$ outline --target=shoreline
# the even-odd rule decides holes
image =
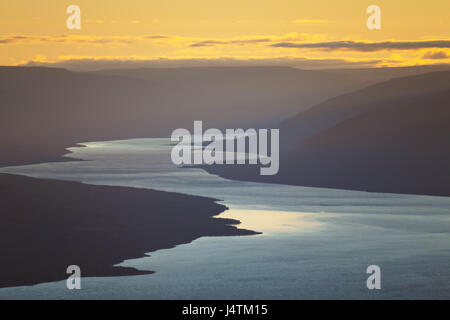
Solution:
[[[290,186],[295,186],[309,188],[337,190],[361,192],[380,194],[395,194],[409,196],[439,197],[446,198],[450,197],[450,194],[432,193],[421,193],[407,192],[403,190],[395,190],[361,187],[357,187],[345,185],[335,185],[320,183],[299,183],[290,179],[290,177],[285,175],[280,177],[274,176],[261,176],[252,168],[235,167],[231,168],[224,165],[218,165],[215,164],[211,165],[201,165],[189,166],[195,168],[202,169],[210,174],[219,176],[219,177],[235,181],[250,182],[270,184],[276,184]]]
[[[250,230],[238,229],[239,221],[217,217],[228,207],[217,203],[215,199],[147,189],[124,187],[91,185],[78,182],[33,178],[24,176],[0,173],[1,209],[0,239],[4,245],[1,250],[2,260],[2,275],[0,279],[0,288],[30,285],[67,279],[66,267],[73,264],[80,266],[82,277],[120,276],[150,274],[155,272],[125,267],[113,267],[125,260],[143,257],[156,250],[173,248],[178,245],[187,243],[204,236],[239,236],[260,234]]]

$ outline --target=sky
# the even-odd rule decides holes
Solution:
[[[111,64],[147,63],[153,65],[200,64],[287,64],[308,68],[403,66],[450,63],[450,0],[373,0],[369,1],[359,0],[225,0],[126,0],[42,0],[38,1],[20,0],[1,0],[0,5],[0,65],[67,65],[86,64],[93,68]],[[81,30],[69,30],[65,21],[71,16],[65,12],[69,5],[78,5],[81,11]],[[378,5],[381,11],[381,30],[368,30],[366,23],[370,15],[365,12],[369,5]]]

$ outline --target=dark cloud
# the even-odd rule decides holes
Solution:
[[[36,38],[35,37],[23,36],[5,36],[7,37],[0,38],[0,44],[7,44],[21,42],[29,40],[36,40]]]
[[[446,59],[450,58],[450,57],[447,53],[443,51],[438,51],[440,52],[428,52],[421,58],[426,59]]]
[[[159,35],[148,35],[150,36],[146,36],[143,38],[150,39],[165,39],[169,38],[169,36]]]
[[[221,45],[226,44],[226,41],[212,40],[204,40],[206,41],[201,41],[191,44],[190,47],[201,47],[210,46]]]
[[[153,35],[132,37],[110,36],[112,37],[94,36],[71,36],[62,34],[64,35],[46,36],[16,35],[0,37],[0,44],[31,43],[40,42],[69,43],[92,44],[131,44],[138,41],[145,40],[166,39],[170,36],[158,35]]]
[[[269,38],[259,38],[257,39],[252,39],[232,40],[225,41],[223,40],[206,40],[197,42],[190,45],[190,47],[205,47],[209,46],[226,45],[234,44],[241,45],[249,44],[264,43],[270,42],[273,40]]]
[[[328,42],[310,43],[278,42],[280,43],[271,44],[272,47],[293,48],[308,48],[313,49],[336,50],[347,50],[369,52],[385,50],[407,50],[427,48],[450,48],[450,40],[433,40],[431,41],[394,41],[372,42],[341,41]]]

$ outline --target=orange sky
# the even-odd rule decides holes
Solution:
[[[415,0],[377,0],[373,1],[325,0],[229,0],[225,1],[211,0],[127,0],[42,0],[38,1],[20,0],[3,0],[0,4],[0,65],[26,64],[31,61],[38,63],[57,63],[69,60],[94,60],[135,61],[164,59],[173,60],[194,59],[212,61],[223,58],[241,61],[259,61],[262,65],[267,61],[299,61],[310,67],[332,66],[337,60],[350,65],[391,66],[443,63],[450,63],[450,0],[419,1]],[[368,30],[366,26],[366,9],[371,3],[381,7],[382,30]],[[81,30],[68,30],[66,26],[66,7],[76,3],[81,9]]]

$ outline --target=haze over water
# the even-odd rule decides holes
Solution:
[[[233,181],[210,174],[200,169],[175,167],[170,160],[170,139],[135,139],[131,140],[85,143],[86,147],[71,148],[68,156],[89,161],[75,161],[4,168],[0,171],[37,177],[80,181],[93,184],[129,186],[177,192],[219,199],[231,209],[220,215],[242,221],[240,227],[262,232],[259,236],[200,238],[191,243],[151,253],[151,257],[125,261],[122,265],[157,271],[152,275],[106,278],[82,278],[82,290],[67,291],[65,281],[26,287],[0,289],[0,298],[60,298],[201,299],[266,299],[385,298],[450,298],[450,197],[421,196],[372,193]],[[370,291],[366,287],[366,267],[373,264],[381,266],[381,290]]]

